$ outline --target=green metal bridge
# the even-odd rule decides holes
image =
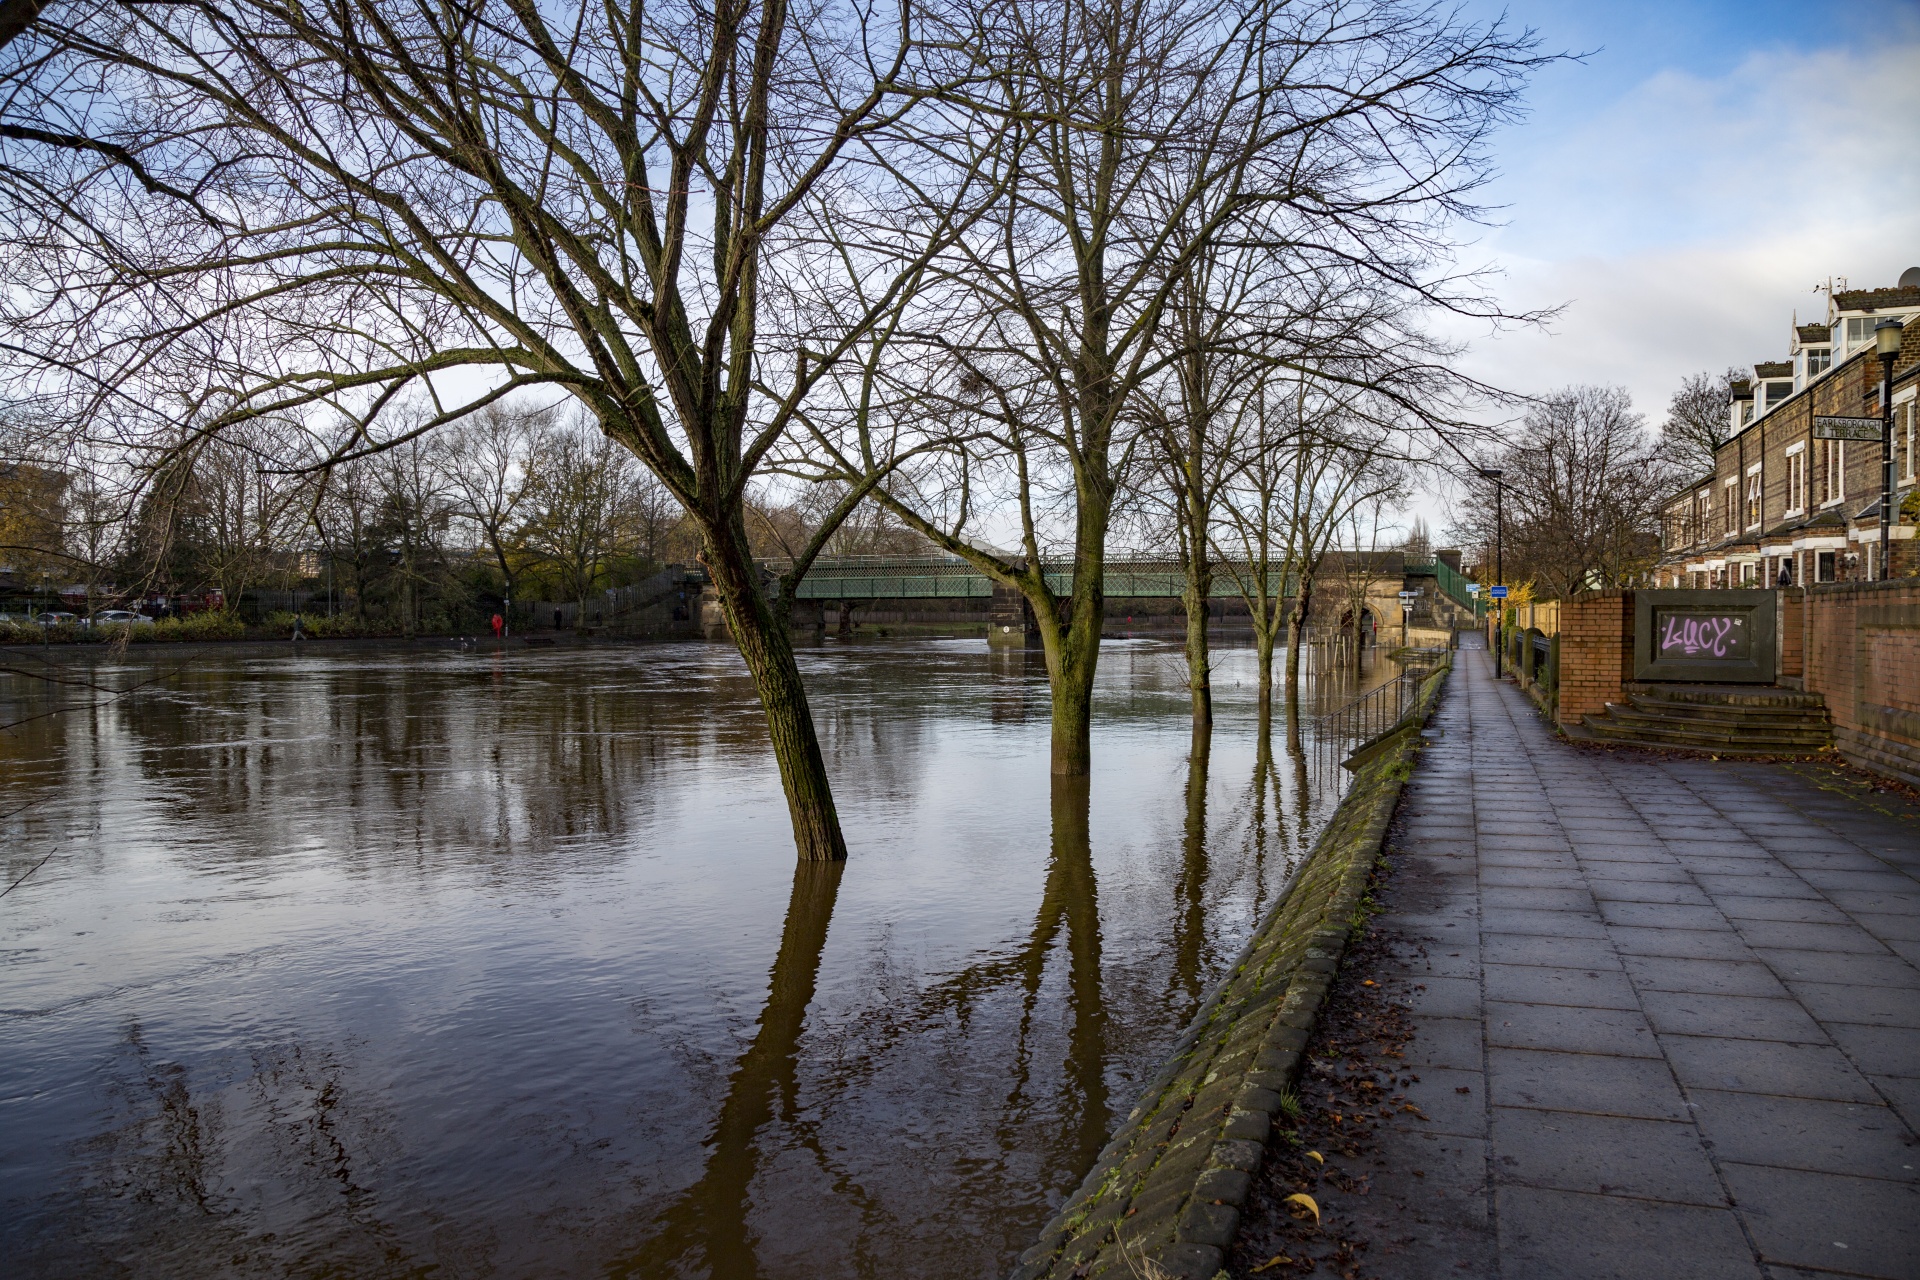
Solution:
[[[795,599],[839,600],[856,599],[988,599],[994,594],[994,582],[973,566],[954,558],[848,557],[817,560],[797,588]],[[1176,560],[1108,560],[1104,575],[1104,594],[1110,598],[1181,597],[1186,576]],[[1236,598],[1241,591],[1232,568],[1217,565],[1211,594],[1212,598]],[[1071,564],[1048,565],[1046,575],[1049,586],[1061,597],[1072,593],[1073,575]],[[1284,596],[1292,584],[1279,570],[1268,570],[1268,592]],[[1250,571],[1240,568],[1242,579]]]
[[[988,599],[994,595],[994,581],[966,562],[952,557],[827,557],[816,561],[797,589],[796,600],[925,599]],[[1178,562],[1170,559],[1119,559],[1106,562],[1103,593],[1109,598],[1179,598],[1184,592],[1185,575]],[[1444,561],[1404,565],[1405,577],[1434,577],[1440,591],[1466,609],[1476,609],[1478,603],[1467,579]],[[1241,584],[1253,571],[1244,564],[1219,563],[1215,567],[1211,598],[1238,598]],[[1047,581],[1057,595],[1070,595],[1074,579],[1070,562],[1047,565]],[[1291,575],[1269,568],[1266,585],[1271,597],[1292,595],[1295,584]],[[775,561],[765,566],[776,573],[785,567]]]

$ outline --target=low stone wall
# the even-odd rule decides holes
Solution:
[[[1172,1280],[1212,1280],[1221,1267],[1273,1119],[1296,1075],[1307,1037],[1362,910],[1364,891],[1419,743],[1418,728],[1431,713],[1449,669],[1444,666],[1423,684],[1410,728],[1360,765],[1352,787],[1315,847],[1269,912],[1235,966],[1211,994],[1081,1185],[1013,1271],[1013,1280],[1108,1276],[1130,1280],[1148,1273],[1149,1261]]]

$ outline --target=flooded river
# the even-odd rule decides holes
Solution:
[[[974,639],[832,642],[802,654],[852,856],[844,865],[799,866],[757,702],[731,649],[699,644],[509,652],[137,653],[133,660],[47,668],[67,684],[0,675],[0,750],[0,873],[15,889],[0,900],[0,1255],[10,1276],[999,1277],[1071,1188],[1338,800],[1339,772],[1289,755],[1276,728],[1270,768],[1256,746],[1251,652],[1222,653],[1211,758],[1194,765],[1179,648],[1161,641],[1109,641],[1102,658],[1090,786],[1050,786],[1045,675],[1036,653],[993,654]]]

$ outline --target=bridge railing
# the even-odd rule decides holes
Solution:
[[[959,558],[860,556],[817,561],[795,591],[798,599],[893,598],[984,598],[992,595],[993,583],[985,574]],[[1104,593],[1110,597],[1180,597],[1185,591],[1185,574],[1177,562],[1164,560],[1109,560],[1104,571]],[[1047,583],[1056,594],[1069,595],[1073,586],[1073,566],[1066,561],[1046,565]],[[1239,595],[1238,578],[1226,565],[1216,566],[1210,597],[1233,598]],[[1283,598],[1293,584],[1290,576],[1274,568],[1268,571],[1268,590]],[[763,566],[776,575],[788,567],[788,562],[769,560]]]

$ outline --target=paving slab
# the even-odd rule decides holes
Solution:
[[[1407,833],[1445,831],[1447,857],[1428,856],[1425,835],[1399,837],[1379,927],[1429,940],[1393,953],[1405,967],[1383,985],[1413,1013],[1404,1060],[1420,1080],[1408,1088],[1428,1116],[1384,1119],[1377,1133],[1378,1194],[1355,1222],[1370,1242],[1367,1270],[1384,1276],[1627,1277],[1920,1277],[1920,856],[1920,807],[1807,764],[1707,760],[1569,744],[1553,734],[1523,695],[1494,677],[1484,648],[1464,647],[1400,818]]]

